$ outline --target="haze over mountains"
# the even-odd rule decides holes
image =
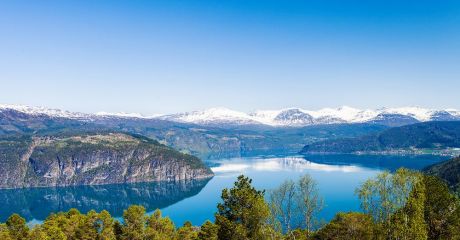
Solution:
[[[154,119],[182,123],[187,123],[201,125],[222,126],[249,125],[263,125],[275,127],[297,127],[315,125],[347,123],[369,123],[390,126],[400,126],[419,122],[434,121],[443,121],[460,120],[460,111],[455,109],[432,109],[417,107],[383,108],[374,110],[368,109],[358,109],[345,106],[337,108],[325,108],[315,111],[298,108],[290,108],[278,110],[261,110],[248,113],[236,111],[225,108],[211,108],[206,110],[164,115],[145,116],[135,113],[112,113],[102,112],[94,114],[78,113],[55,109],[51,109],[43,107],[33,107],[21,105],[5,105],[0,105],[0,111],[14,110],[25,114],[37,116],[44,115],[51,117],[56,117],[90,121],[103,118],[123,118]]]

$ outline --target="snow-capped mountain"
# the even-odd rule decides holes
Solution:
[[[79,120],[89,120],[89,121],[97,119],[106,118],[155,118],[161,115],[148,116],[144,116],[138,113],[126,113],[122,112],[118,113],[100,112],[93,114],[74,112],[64,110],[41,107],[22,105],[0,104],[0,112],[9,111],[15,111],[21,113],[26,114],[32,117],[36,116],[37,117],[44,116],[54,118],[61,118]]]
[[[443,121],[460,120],[460,111],[455,109],[449,109],[441,110],[416,107],[369,109],[359,109],[346,106],[335,108],[325,108],[315,111],[298,108],[290,108],[278,110],[261,110],[248,113],[236,111],[225,108],[211,108],[206,110],[164,115],[146,116],[136,113],[113,113],[101,112],[93,114],[71,112],[63,110],[40,107],[34,107],[22,105],[14,105],[0,104],[0,112],[11,110],[26,114],[32,116],[43,116],[81,120],[87,120],[91,121],[103,118],[123,118],[152,119],[165,120],[175,122],[203,125],[235,126],[236,125],[265,125],[279,127],[294,127],[314,125],[342,123],[372,123],[393,126],[398,126],[427,121]]]
[[[240,125],[257,124],[262,123],[256,120],[248,114],[241,112],[236,111],[225,108],[211,108],[206,110],[201,111],[197,111],[182,113],[167,115],[156,117],[159,119],[178,122],[191,123],[208,125],[213,124],[229,124]]]
[[[429,109],[417,107],[389,108],[383,108],[375,110],[367,109],[363,110],[345,106],[337,108],[326,108],[315,111],[293,108],[278,110],[262,110],[249,113],[240,112],[224,108],[213,108],[207,110],[160,116],[161,119],[170,121],[201,124],[206,125],[211,124],[215,125],[220,124],[246,125],[255,124],[275,126],[302,126],[341,123],[373,123],[392,126],[397,126],[428,121],[439,121],[460,120],[460,111],[454,109],[442,110]]]
[[[43,116],[63,118],[76,119],[86,119],[91,117],[91,114],[80,113],[76,112],[72,112],[58,109],[54,109],[43,107],[30,106],[24,105],[2,104],[0,104],[0,112],[11,110],[26,114],[33,116]]]

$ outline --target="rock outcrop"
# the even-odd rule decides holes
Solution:
[[[4,139],[0,140],[0,188],[15,188],[57,186],[88,185],[161,181],[173,181],[208,178],[213,175],[210,169],[199,159],[193,156],[181,153],[147,138],[120,133],[95,133],[66,136],[52,137],[28,137]]]

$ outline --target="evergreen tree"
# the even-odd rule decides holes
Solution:
[[[123,216],[124,222],[122,226],[122,239],[131,240],[143,240],[144,236],[146,222],[145,213],[145,207],[137,205],[131,205],[128,209],[124,211]]]
[[[369,240],[374,239],[374,231],[375,227],[372,219],[370,215],[365,214],[361,213],[349,212],[351,213],[338,213],[331,222],[330,222],[322,228],[315,234],[314,238],[320,240]]]
[[[99,237],[99,239],[104,240],[112,240],[116,239],[114,229],[114,220],[111,216],[109,212],[105,210],[103,210],[98,214],[96,224],[97,222],[97,226]]]
[[[233,188],[229,189],[223,189],[221,198],[223,202],[218,204],[218,211],[216,214],[216,223],[219,227],[218,234],[218,239],[264,239],[267,232],[268,225],[267,223],[270,213],[268,206],[264,199],[264,192],[256,190],[251,184],[252,180],[242,175],[240,175],[235,183]]]
[[[41,226],[35,226],[30,232],[30,239],[35,240],[47,240],[51,239],[49,237]],[[2,239],[1,237],[0,239]]]
[[[184,225],[177,230],[177,240],[196,240],[198,237],[198,233],[194,228],[191,223],[191,222],[188,221],[184,223]]]
[[[208,220],[202,225],[198,234],[198,239],[201,240],[217,240],[218,232],[218,226]]]
[[[7,219],[6,224],[7,227],[9,231],[9,234],[13,239],[18,240],[24,240],[28,239],[29,235],[29,228],[27,227],[25,219],[21,217],[17,214],[13,214]]]
[[[175,234],[175,227],[173,223],[169,217],[162,217],[161,211],[157,209],[152,215],[147,218],[146,238],[151,239],[159,239],[157,240],[166,239],[172,239]]]
[[[0,239],[8,240],[12,240],[12,239],[9,233],[8,226],[7,228],[6,224],[0,224]]]
[[[433,176],[424,176],[424,183],[426,190],[425,206],[424,217],[427,224],[428,232],[428,238],[433,240],[444,239],[460,239],[460,201],[456,196],[449,192],[448,186],[438,178]]]

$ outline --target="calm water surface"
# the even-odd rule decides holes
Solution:
[[[199,225],[208,219],[212,219],[223,188],[232,186],[237,176],[243,174],[252,178],[254,186],[259,189],[273,189],[286,179],[296,179],[307,172],[317,181],[320,192],[325,201],[324,210],[320,213],[320,217],[325,220],[330,220],[338,211],[354,211],[359,210],[359,202],[354,193],[355,189],[364,181],[384,170],[393,171],[401,166],[413,169],[420,169],[448,158],[436,156],[386,156],[364,155],[310,155],[308,156],[272,156],[224,159],[207,161],[216,175],[212,179],[171,183],[163,182],[157,183],[123,184],[114,185],[27,189],[13,190],[0,190],[0,221],[4,222],[12,213],[19,213],[31,223],[44,220],[50,212],[66,211],[71,208],[76,208],[83,212],[93,209],[99,211],[106,209],[115,217],[121,217],[122,211],[132,204],[140,204],[146,207],[147,211],[151,212],[158,208],[171,218],[178,226],[189,219],[194,225]]]

